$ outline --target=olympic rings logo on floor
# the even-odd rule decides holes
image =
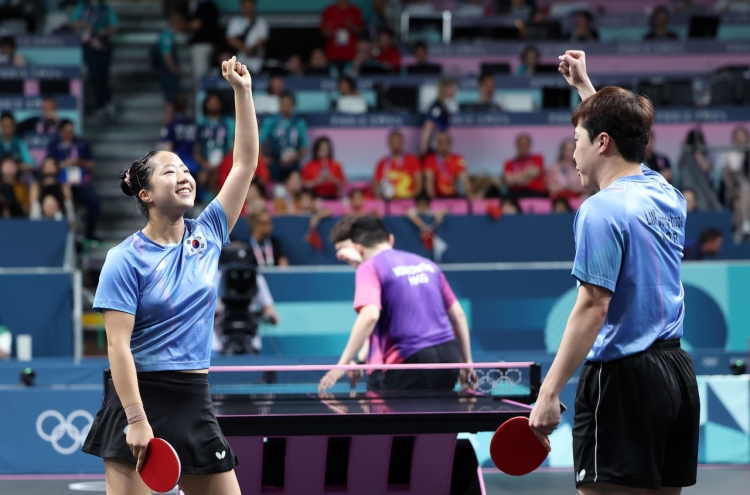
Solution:
[[[39,436],[43,440],[51,443],[53,448],[59,453],[65,455],[69,455],[77,451],[82,447],[85,440],[92,425],[94,418],[88,411],[79,409],[72,412],[66,418],[59,411],[49,409],[41,413],[37,419],[36,424],[36,429]],[[48,434],[44,429],[44,422],[49,418],[53,419],[58,423]],[[64,447],[58,443],[67,435],[73,442],[71,445]],[[73,423],[77,418],[83,418],[88,422],[80,429]]]

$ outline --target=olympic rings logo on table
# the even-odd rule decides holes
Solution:
[[[55,450],[59,453],[65,455],[69,455],[75,452],[82,447],[85,440],[92,425],[94,418],[88,411],[79,409],[72,412],[66,418],[59,412],[55,410],[47,410],[41,413],[37,419],[36,424],[36,429],[39,436],[45,441],[50,442]],[[59,423],[48,433],[44,431],[44,423],[48,418],[52,418]],[[65,447],[61,446],[58,442],[66,436],[70,437],[73,441],[72,445]],[[73,422],[79,418],[84,418],[88,423],[80,429]]]
[[[510,368],[508,369],[479,369],[475,370],[477,374],[477,388],[480,392],[487,393],[492,393],[496,387],[520,385],[524,383],[522,371],[516,368]]]

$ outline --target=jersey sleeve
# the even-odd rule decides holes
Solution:
[[[366,262],[357,267],[355,278],[355,285],[354,308],[358,313],[364,306],[371,305],[376,305],[378,309],[382,309],[381,302],[381,285],[373,264]]]
[[[576,251],[572,274],[578,281],[603,287],[614,293],[621,267],[624,250],[624,233],[618,222],[618,213],[602,206],[588,202],[581,206],[575,220],[574,228]]]
[[[260,130],[259,137],[259,142],[261,146],[263,145],[272,134],[275,124],[273,117],[269,117],[264,120]]]
[[[297,122],[297,126],[299,138],[299,143],[300,147],[305,148],[309,146],[308,132],[306,122],[300,118]]]
[[[214,199],[209,204],[197,218],[197,223],[203,225],[219,244],[222,248],[229,243],[228,230],[228,223],[225,211],[218,199]]]
[[[448,282],[444,274],[445,273],[440,272],[440,283],[441,293],[443,298],[444,306],[446,310],[450,308],[457,300],[457,299]]]
[[[119,311],[135,315],[139,300],[139,285],[135,265],[125,251],[116,248],[109,251],[101,272],[93,306],[94,310],[101,312],[106,309]]]

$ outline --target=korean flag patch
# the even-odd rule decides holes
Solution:
[[[189,237],[185,241],[185,247],[187,250],[189,255],[193,255],[201,252],[205,250],[207,246],[207,242],[205,236],[200,233],[196,233]]]

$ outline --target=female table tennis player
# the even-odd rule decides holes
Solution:
[[[234,88],[237,120],[233,167],[221,191],[196,220],[184,219],[183,214],[194,206],[196,183],[181,160],[171,152],[150,152],[120,174],[120,185],[126,195],[135,196],[138,208],[148,220],[147,226],[109,251],[101,275],[93,307],[103,312],[112,377],[109,391],[85,441],[82,451],[104,458],[107,493],[129,495],[151,494],[137,472],[143,463],[148,443],[154,436],[164,439],[174,447],[181,461],[182,471],[179,486],[188,495],[239,495],[240,491],[234,471],[236,460],[213,414],[207,378],[216,295],[215,279],[220,252],[237,220],[257,164],[259,148],[258,133],[249,71],[234,58],[222,63],[222,74]]]

